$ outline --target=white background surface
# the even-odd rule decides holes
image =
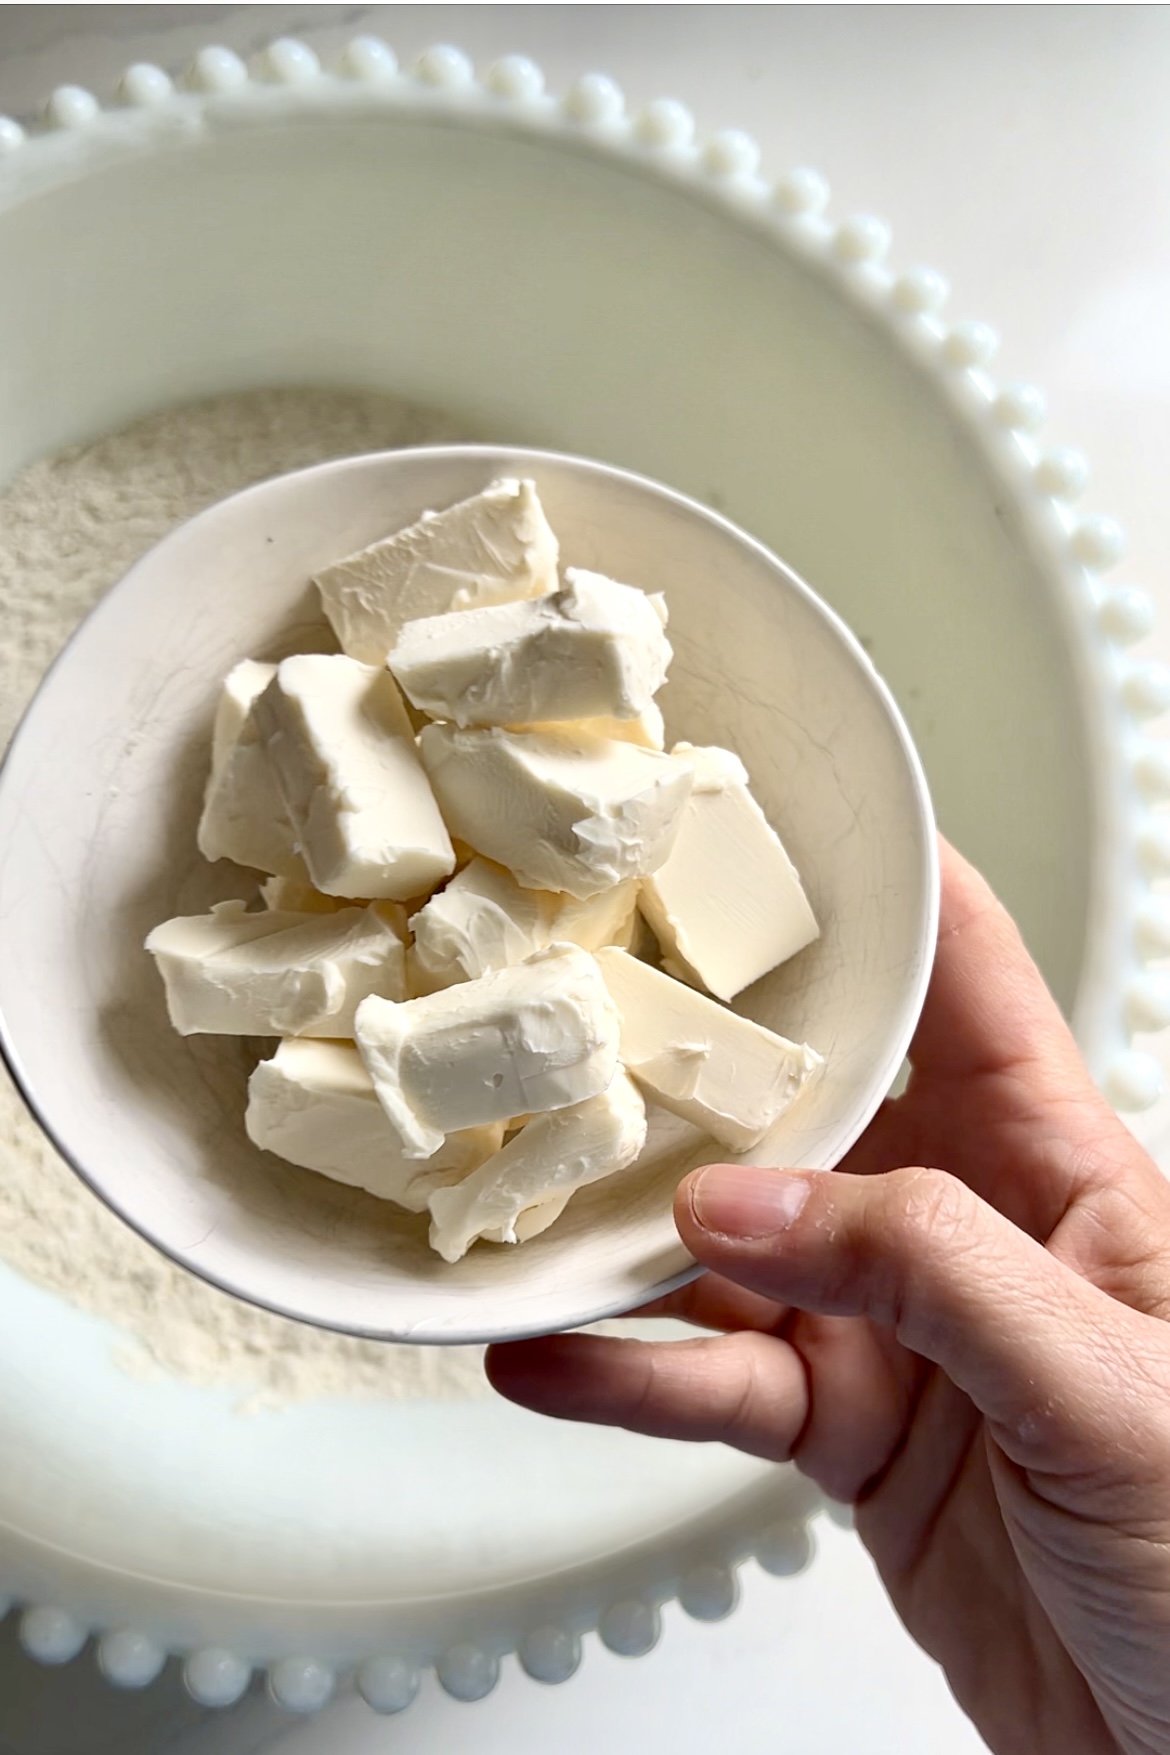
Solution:
[[[1170,658],[1170,109],[1170,8],[1163,6],[220,6],[0,6],[0,110],[27,116],[58,82],[79,82],[108,98],[121,67],[139,58],[177,68],[197,45],[219,40],[246,54],[277,33],[299,33],[326,55],[356,30],[382,33],[406,63],[432,41],[458,42],[481,64],[512,50],[541,61],[555,90],[589,68],[613,74],[634,104],[667,94],[690,105],[703,133],[732,124],[756,135],[769,170],[810,162],[833,183],[833,212],[875,211],[894,224],[894,264],[932,263],[952,279],[952,316],[984,318],[1003,330],[999,376],[1035,379],[1048,392],[1050,439],[1083,444],[1095,465],[1088,506],[1120,517],[1131,539],[1119,576],[1154,589],[1163,615],[1151,652]],[[388,1726],[351,1699],[314,1723],[293,1723],[259,1697],[211,1720],[184,1703],[172,1676],[145,1696],[118,1698],[96,1680],[89,1655],[55,1675],[20,1658],[9,1625],[0,1635],[0,1755],[253,1755],[353,1755],[376,1750],[585,1755],[601,1748],[706,1755],[715,1734],[733,1755],[961,1755],[982,1747],[953,1706],[941,1677],[901,1633],[854,1538],[821,1523],[819,1562],[798,1581],[771,1581],[749,1567],[739,1612],[718,1627],[697,1626],[672,1608],[656,1654],[630,1664],[588,1641],[582,1672],[563,1688],[541,1689],[508,1665],[497,1693],[473,1707],[450,1702],[431,1681],[407,1716]],[[1142,1119],[1140,1133],[1170,1162],[1170,1104]]]

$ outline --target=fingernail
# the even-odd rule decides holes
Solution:
[[[812,1189],[809,1176],[750,1166],[712,1166],[701,1170],[691,1185],[691,1207],[698,1224],[707,1231],[728,1237],[750,1239],[765,1238],[787,1230],[799,1215]]]

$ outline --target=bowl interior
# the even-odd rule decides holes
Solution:
[[[533,475],[568,563],[595,568],[668,595],[675,660],[663,701],[669,735],[734,747],[805,880],[822,929],[821,940],[743,995],[740,1010],[788,1036],[811,1042],[827,1059],[826,1073],[749,1157],[758,1162],[831,1166],[866,1123],[896,1072],[917,1016],[933,947],[937,896],[933,828],[924,782],[902,722],[864,653],[811,592],[769,554],[703,508],[617,472],[542,455],[460,447],[358,458],[260,485],[183,526],[142,560],[83,626],[51,673],[14,743],[0,787],[0,1017],[18,1075],[60,1147],[104,1198],[162,1248],[213,1280],[284,1313],[370,1335],[462,1341],[566,1325],[625,1308],[689,1266],[670,1221],[671,1192],[683,1168],[718,1154],[696,1131],[662,1116],[638,1167],[579,1195],[554,1230],[519,1250],[479,1247],[453,1268],[427,1250],[424,1222],[257,1152],[243,1133],[244,1084],[258,1047],[227,1038],[174,1036],[143,937],[158,920],[228,895],[255,896],[255,876],[200,861],[194,840],[218,681],[237,659],[333,646],[307,579],[319,565],[507,473]]]

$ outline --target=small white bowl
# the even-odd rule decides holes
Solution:
[[[462,1344],[573,1326],[624,1310],[681,1282],[695,1270],[672,1225],[671,1196],[683,1170],[722,1154],[694,1130],[665,1118],[635,1168],[579,1194],[549,1233],[521,1247],[480,1246],[452,1267],[428,1251],[424,1220],[261,1154],[243,1134],[244,1086],[256,1046],[221,1037],[179,1039],[168,1027],[161,985],[142,941],[157,921],[227,895],[255,896],[255,875],[199,859],[195,833],[218,682],[237,660],[332,647],[308,579],[323,564],[507,474],[533,476],[567,561],[667,593],[675,658],[663,701],[669,737],[734,747],[803,876],[823,932],[817,943],[743,994],[735,1008],[789,1037],[810,1042],[827,1060],[823,1074],[744,1162],[831,1168],[866,1125],[897,1075],[921,1007],[936,938],[938,870],[933,818],[922,767],[890,694],[845,625],[767,550],[697,503],[622,471],[549,453],[454,446],[348,459],[258,485],[191,520],[150,552],[91,615],[51,671],[14,741],[0,784],[0,1039],[29,1101],[62,1153],[110,1205],[166,1253],[220,1286],[282,1314],[373,1338]]]

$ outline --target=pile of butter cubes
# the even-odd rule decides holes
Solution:
[[[259,1148],[430,1218],[431,1247],[453,1263],[477,1240],[517,1244],[553,1225],[577,1188],[634,1167],[647,1142],[647,1104],[672,1111],[733,1152],[756,1144],[821,1066],[819,1055],[737,1015],[724,1003],[818,936],[796,869],[749,791],[746,770],[731,751],[675,743],[668,754],[656,699],[671,660],[664,599],[589,571],[565,568],[532,482],[508,479],[328,567],[314,581],[342,652],[238,663],[222,685],[198,844],[203,855],[264,873],[259,905],[242,899],[163,923],[149,935],[175,1030],[281,1039],[251,1075],[245,1129]]]

